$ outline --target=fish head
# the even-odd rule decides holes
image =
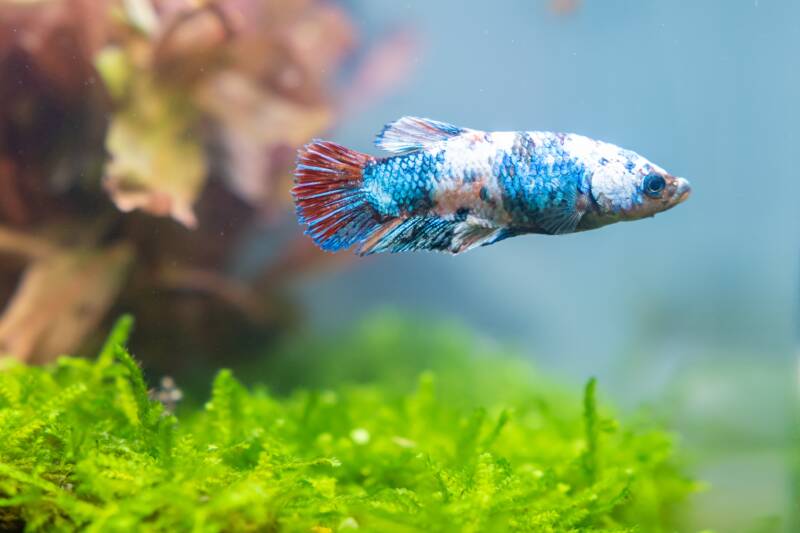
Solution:
[[[685,201],[691,195],[691,185],[687,179],[674,176],[654,166],[650,170],[638,177],[636,199],[632,206],[624,215],[630,219],[636,219],[653,216],[657,213],[667,210]]]
[[[652,216],[660,212],[670,209],[686,200],[691,195],[691,187],[688,180],[675,176],[636,153],[610,144],[595,141],[595,146],[583,152],[586,163],[589,193],[591,193],[593,210],[585,215],[582,226],[586,228],[600,226],[622,220],[634,220]]]

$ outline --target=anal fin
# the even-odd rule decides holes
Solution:
[[[477,247],[493,243],[500,239],[496,238],[506,229],[485,222],[480,220],[473,220],[469,219],[458,223],[455,229],[453,241],[451,244],[450,251],[455,254],[464,252]]]
[[[366,255],[385,252],[392,253],[417,250],[427,250],[447,252],[454,254],[458,254],[477,247],[502,240],[505,228],[468,221],[449,220],[438,217],[417,216],[404,219],[395,219],[384,223],[363,240],[356,253]]]

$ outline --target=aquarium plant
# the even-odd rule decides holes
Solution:
[[[648,420],[616,416],[598,399],[596,380],[589,380],[581,393],[547,380],[525,364],[446,325],[409,335],[411,324],[386,316],[366,324],[326,352],[306,343],[304,358],[297,346],[274,359],[285,372],[276,376],[288,390],[243,385],[230,370],[221,370],[214,378],[207,402],[173,406],[180,395],[149,385],[139,365],[125,347],[132,322],[128,317],[119,321],[96,359],[65,357],[41,368],[6,359],[0,377],[0,527],[25,530],[150,531],[469,531],[675,531],[684,498],[698,486],[684,474],[672,436]],[[287,386],[305,362],[321,362],[305,389]],[[423,356],[433,369],[411,378]],[[334,366],[340,369],[330,377],[321,375]],[[408,359],[394,358],[405,351]]]
[[[209,346],[230,346],[229,333],[266,336],[286,329],[294,315],[283,285],[300,273],[332,262],[299,235],[281,235],[279,221],[292,211],[289,192],[296,149],[393,89],[408,71],[416,42],[403,26],[366,39],[341,2],[280,0],[36,0],[0,0],[0,255],[0,291],[6,304],[0,315],[0,350],[29,362],[46,362],[95,341],[94,334],[116,307],[137,312],[144,338],[160,337],[146,352],[151,360],[169,360],[168,351],[190,350],[211,359],[217,353]],[[269,257],[254,263],[247,277],[233,275],[229,268],[244,241],[257,229],[274,236]]]

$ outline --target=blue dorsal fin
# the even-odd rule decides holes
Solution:
[[[406,116],[386,125],[382,131],[377,135],[375,142],[376,146],[387,151],[400,154],[419,150],[430,144],[446,140],[462,133],[467,130],[450,124],[425,118]]]

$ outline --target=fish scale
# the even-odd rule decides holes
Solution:
[[[578,160],[565,152],[558,138],[553,134],[543,133],[539,135],[539,143],[535,142],[530,134],[522,133],[510,152],[504,153],[503,164],[498,171],[498,179],[504,192],[503,207],[511,215],[512,223],[519,225],[535,225],[541,212],[551,209],[572,210],[578,194],[587,193],[582,187],[585,169]]]

